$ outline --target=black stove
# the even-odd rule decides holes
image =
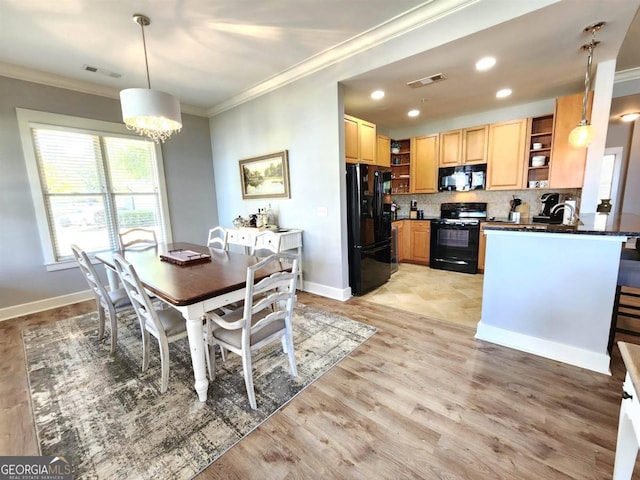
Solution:
[[[478,252],[479,248],[480,222],[487,219],[487,204],[482,202],[459,202],[455,203],[441,203],[441,219],[431,220],[431,227],[430,264],[431,268],[454,271],[465,273],[477,273]]]
[[[445,203],[441,204],[441,217],[435,221],[445,221],[471,223],[478,223],[487,219],[487,203],[481,202],[457,202],[455,203]]]

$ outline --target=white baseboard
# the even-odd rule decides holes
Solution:
[[[0,309],[0,321],[6,320],[20,316],[27,315],[80,302],[95,298],[90,290],[84,291],[46,299],[19,305],[4,308]]]
[[[351,298],[351,288],[341,289],[335,288],[324,285],[311,282],[304,280],[304,291],[326,297],[336,300],[341,301],[345,301]]]
[[[0,309],[0,321],[11,319],[20,316],[27,315],[84,301],[93,299],[94,298],[90,290],[86,290],[81,292],[50,298],[28,303],[4,308]],[[304,281],[304,291],[337,300],[342,301],[348,300],[351,296],[350,288],[344,289],[338,289],[307,281]]]
[[[518,333],[485,324],[480,320],[475,338],[540,356],[604,374],[611,375],[610,368],[610,355],[590,351],[568,345]]]

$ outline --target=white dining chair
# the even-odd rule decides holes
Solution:
[[[131,309],[132,305],[124,288],[112,290],[107,290],[100,280],[94,267],[85,251],[75,244],[71,246],[73,254],[79,266],[80,270],[88,284],[95,298],[99,317],[98,339],[101,341],[104,337],[105,323],[105,317],[109,318],[110,329],[111,333],[111,344],[110,349],[111,353],[116,353],[117,331],[117,314],[125,310]]]
[[[215,355],[211,348],[217,344],[221,349],[235,353],[242,358],[243,372],[248,398],[252,409],[257,409],[252,372],[252,353],[277,340],[281,340],[284,352],[288,355],[291,376],[298,376],[293,342],[292,321],[299,261],[297,255],[285,253],[276,253],[247,268],[246,293],[243,307],[223,315],[213,312],[207,312],[206,317],[205,339],[207,352],[207,363],[211,380],[215,380]],[[255,282],[256,272],[271,264],[288,267],[292,270],[279,272]]]
[[[207,242],[207,246],[213,248],[217,248],[225,250],[229,249],[228,248],[228,233],[222,226],[217,226],[209,230]]]
[[[142,335],[143,358],[142,363],[142,372],[147,370],[149,363],[149,350],[150,334],[158,340],[160,352],[161,368],[161,393],[165,393],[168,387],[169,371],[169,355],[168,344],[187,336],[186,322],[183,316],[176,310],[172,308],[156,309],[152,303],[132,264],[125,260],[119,253],[114,256],[114,261],[119,277],[139,319]]]
[[[124,250],[133,248],[142,249],[154,247],[158,246],[157,236],[155,230],[147,228],[135,227],[119,233],[120,245],[121,249]]]

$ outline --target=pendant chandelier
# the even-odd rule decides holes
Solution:
[[[180,104],[177,98],[167,93],[155,90],[151,90],[144,27],[150,25],[150,20],[147,16],[139,14],[133,14],[133,21],[141,26],[148,88],[131,88],[120,91],[120,97],[123,120],[127,128],[158,143],[160,141],[164,142],[175,132],[179,132],[182,127]]]
[[[573,147],[581,148],[589,146],[593,137],[593,126],[588,122],[586,118],[588,102],[588,97],[591,85],[591,77],[592,59],[593,51],[600,42],[595,40],[595,33],[601,29],[605,24],[605,22],[599,22],[585,28],[583,32],[590,32],[592,36],[591,41],[580,48],[588,52],[587,67],[585,77],[585,88],[583,100],[581,121],[570,133],[569,138],[569,142]]]

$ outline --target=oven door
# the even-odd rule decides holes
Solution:
[[[451,222],[432,220],[431,227],[430,264],[431,268],[477,274],[479,243],[479,223]]]

